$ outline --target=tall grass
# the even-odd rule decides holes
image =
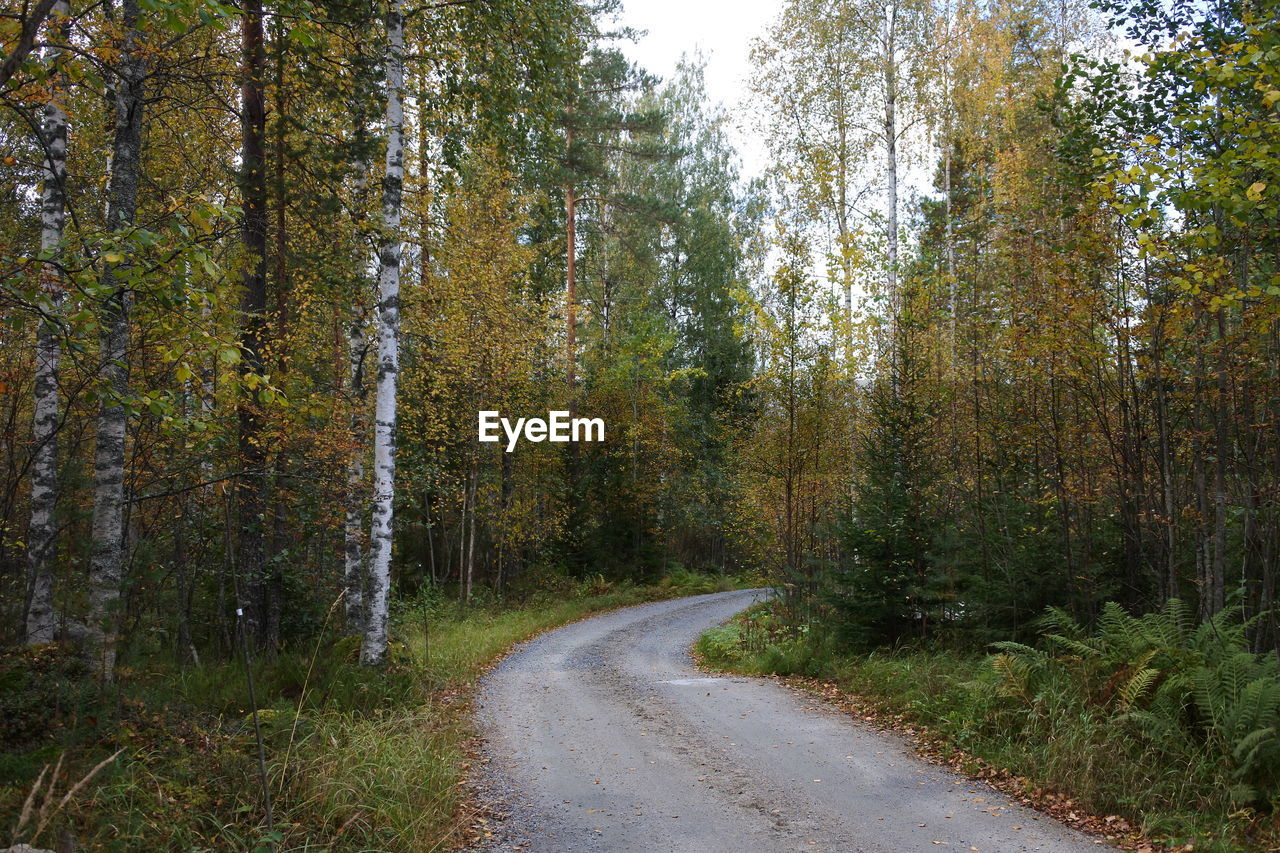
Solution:
[[[230,663],[182,670],[154,663],[148,671],[126,670],[123,684],[106,696],[87,686],[72,657],[47,648],[32,660],[18,654],[0,662],[0,737],[0,829],[9,832],[40,769],[65,751],[71,764],[88,767],[120,747],[126,748],[61,814],[55,831],[69,830],[89,850],[123,850],[431,851],[457,848],[470,822],[462,782],[470,737],[470,695],[478,677],[511,645],[545,630],[612,607],[739,586],[734,580],[680,574],[648,587],[617,585],[599,577],[539,594],[522,604],[467,607],[431,598],[399,603],[395,617],[390,665],[375,672],[358,666],[358,639],[333,636],[254,664],[276,822],[274,834],[264,827],[243,667]]]

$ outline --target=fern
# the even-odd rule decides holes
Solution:
[[[998,649],[1006,653],[1039,661],[1047,660],[1048,656],[1043,651],[1027,645],[1013,641],[999,641],[991,644],[993,648]]]
[[[1043,635],[1056,634],[1070,637],[1077,640],[1087,637],[1087,631],[1075,621],[1073,617],[1062,608],[1050,606],[1039,620],[1037,627]]]
[[[1125,711],[1131,709],[1150,689],[1160,675],[1160,670],[1148,667],[1137,670],[1126,682],[1120,692],[1120,708]]]
[[[1058,646],[1079,657],[1086,660],[1096,659],[1102,657],[1102,645],[1098,640],[1089,638],[1085,639],[1076,639],[1058,634],[1046,634],[1045,639],[1054,645]]]
[[[1144,710],[1138,710],[1126,713],[1120,716],[1117,720],[1129,723],[1142,735],[1154,742],[1167,741],[1177,736],[1178,728],[1175,722],[1168,716],[1160,713]]]
[[[1276,744],[1276,730],[1274,726],[1256,729],[1238,740],[1232,750],[1232,757],[1236,765],[1234,773],[1237,777],[1243,777],[1249,774],[1250,770],[1255,766],[1259,758],[1267,753]]]
[[[1095,631],[1090,634],[1061,609],[1050,609],[1040,622],[1043,645],[1050,653],[1015,643],[996,644],[1003,653],[993,660],[1001,695],[1032,703],[1047,674],[1063,664],[1072,664],[1059,670],[1069,674],[1114,720],[1146,738],[1153,747],[1184,750],[1184,754],[1202,756],[1219,768],[1221,783],[1236,804],[1258,803],[1273,796],[1280,782],[1280,659],[1273,655],[1255,655],[1248,650],[1247,627],[1239,608],[1230,608],[1197,625],[1191,608],[1180,600],[1170,600],[1161,610],[1135,618],[1114,602],[1103,606]]]
[[[1033,705],[1047,669],[1053,660],[1046,654],[1032,647],[1010,641],[992,644],[1003,652],[993,656],[989,664],[997,677],[996,691],[999,696],[1021,700],[1025,705]]]

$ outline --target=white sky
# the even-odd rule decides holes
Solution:
[[[744,179],[762,174],[766,161],[765,147],[751,128],[752,123],[745,107],[750,71],[749,51],[752,39],[762,35],[781,10],[782,0],[623,0],[623,9],[617,24],[648,32],[636,43],[623,42],[618,46],[651,73],[670,79],[682,55],[701,51],[706,61],[705,79],[709,100],[722,103],[735,119],[730,130],[731,139],[743,159],[741,174]]]

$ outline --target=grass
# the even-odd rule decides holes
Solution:
[[[1280,795],[1270,758],[1260,766],[1245,765],[1240,748],[1217,742],[1212,721],[1179,678],[1191,673],[1202,680],[1213,669],[1181,647],[1164,650],[1182,662],[1159,670],[1160,655],[1146,652],[1129,659],[1106,660],[1102,651],[1090,658],[1090,648],[1106,649],[1096,637],[1071,654],[1015,646],[995,655],[928,649],[906,649],[857,654],[838,651],[822,634],[789,631],[765,603],[701,637],[696,648],[706,665],[737,672],[812,677],[875,717],[924,730],[930,752],[961,769],[993,768],[1009,780],[1019,780],[1024,793],[1069,800],[1076,808],[1140,828],[1143,835],[1174,848],[1190,843],[1196,851],[1280,850]],[[1239,693],[1242,703],[1257,691],[1244,685]],[[1256,678],[1255,688],[1269,688],[1268,678]],[[1162,719],[1168,723],[1155,732],[1149,726]]]
[[[120,683],[108,693],[96,691],[68,650],[50,647],[0,658],[0,831],[10,835],[41,769],[65,757],[44,815],[47,829],[31,838],[48,789],[48,775],[21,833],[0,842],[21,841],[52,847],[64,831],[89,850],[248,850],[313,851],[449,850],[460,846],[470,822],[462,783],[472,731],[469,720],[470,696],[477,679],[512,645],[550,628],[614,607],[741,586],[733,581],[678,572],[648,587],[613,584],[599,577],[546,592],[523,604],[461,608],[449,601],[402,602],[394,618],[390,666],[372,672],[358,666],[356,640],[324,635],[318,644],[254,663],[275,820],[274,833],[266,830],[243,667],[231,662],[181,670],[162,663],[122,670]],[[59,810],[53,807],[94,765],[122,747],[123,751]]]

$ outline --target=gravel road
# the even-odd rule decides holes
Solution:
[[[989,788],[916,758],[904,738],[871,730],[826,706],[765,679],[708,676],[694,667],[686,649],[704,629],[725,621],[763,594],[743,591],[686,598],[624,609],[552,631],[519,648],[482,682],[478,709],[488,761],[478,784],[506,815],[489,850],[729,853],[764,851],[1043,851],[1097,851],[1099,842],[1019,805]]]

